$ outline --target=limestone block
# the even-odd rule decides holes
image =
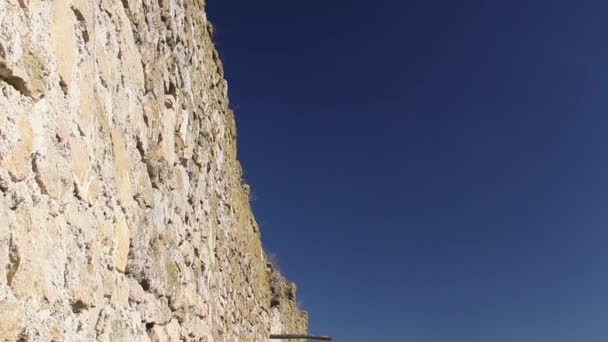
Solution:
[[[163,115],[162,126],[163,124],[162,137],[162,152],[163,158],[171,167],[175,162],[175,135],[176,115],[175,111],[171,108],[166,108]]]
[[[24,119],[19,121],[18,121],[16,129],[18,134],[18,140],[15,147],[6,157],[0,156],[0,165],[8,170],[13,181],[21,181],[27,176],[31,168],[30,159],[33,147],[33,131],[30,122]]]
[[[129,284],[129,301],[135,303],[140,303],[144,301],[144,296],[145,298],[146,293],[142,286],[134,279],[132,278],[128,278],[127,280]]]
[[[74,8],[74,12],[79,23],[85,27],[81,27],[86,33],[86,37],[84,37],[85,42],[89,42],[87,41],[90,40],[91,36],[95,35],[95,30],[96,28],[94,14],[95,16],[95,2],[88,0],[72,0],[72,7]]]
[[[177,320],[173,318],[169,324],[168,323],[166,327],[168,338],[169,336],[169,341],[180,341],[180,326]]]
[[[136,168],[136,175],[135,173],[137,184],[136,182],[135,199],[141,207],[152,207],[154,201],[152,184],[150,178],[146,169],[146,165],[139,163]]]
[[[114,308],[123,307],[127,307],[129,304],[128,300],[129,296],[129,284],[126,277],[123,275],[112,271],[112,270],[105,269],[101,271],[102,275],[102,280],[104,293],[104,297],[109,298],[109,302]]]
[[[93,171],[88,152],[86,142],[78,136],[70,137],[70,148],[72,167],[73,177],[77,193],[79,197],[86,200],[90,200],[89,188],[91,184],[93,176]]]
[[[115,128],[111,131],[112,146],[114,157],[113,161],[114,175],[114,180],[118,197],[118,200],[121,206],[126,210],[130,207],[133,200],[130,176],[131,172],[131,161],[125,146],[122,134],[119,129]]]
[[[74,16],[71,9],[69,0],[55,0],[53,3],[53,17],[51,35],[52,43],[54,52],[57,59],[59,76],[62,82],[62,87],[70,87],[72,80],[72,73],[77,56],[75,27]]]
[[[87,209],[80,206],[77,202],[74,201],[69,203],[65,207],[65,218],[67,223],[71,226],[77,228],[85,244],[89,244],[96,239],[98,233],[94,226],[94,220],[93,216],[89,213]]]
[[[118,213],[117,220],[115,224],[115,228],[116,248],[114,254],[114,266],[118,271],[123,272],[125,271],[127,264],[129,251],[130,241],[129,229],[125,218],[122,213]]]
[[[123,275],[116,276],[116,285],[112,294],[110,302],[116,307],[119,306],[128,307],[129,289],[129,284],[127,280]]]
[[[93,265],[87,265],[81,260],[74,259],[74,260],[65,266],[71,271],[66,273],[66,277],[70,276],[71,279],[66,279],[66,285],[68,288],[70,295],[70,303],[72,311],[78,313],[89,309],[98,305],[102,302],[103,293],[100,289],[101,278],[97,269],[96,271]]]
[[[9,85],[23,95],[29,97],[36,99],[40,98],[45,93],[46,87],[46,78],[47,74],[41,51],[32,49],[32,44],[29,37],[24,37],[21,45],[21,49],[11,51],[4,48],[4,44],[0,41],[0,78]]]
[[[198,317],[191,314],[186,314],[186,316],[181,324],[182,330],[187,332],[190,338],[190,341],[197,341],[203,340],[215,341],[211,336],[211,329],[209,325],[204,321]],[[218,327],[225,324],[219,324],[215,325]],[[234,340],[240,340],[235,338]]]
[[[89,278],[80,273],[79,276],[79,281],[78,285],[71,289],[71,299],[72,311],[77,313],[87,309],[95,302],[91,288],[89,282]]]
[[[94,43],[97,69],[102,80],[110,89],[114,88],[117,84],[120,78],[120,74],[118,67],[120,64],[117,58],[116,43],[112,40],[108,41],[102,38],[99,31]],[[103,27],[98,31],[107,30],[109,29],[107,27]]]
[[[104,129],[108,129],[109,124],[105,115],[101,115],[101,108],[100,97],[95,91],[95,80],[96,76],[95,69],[95,65],[92,61],[92,58],[88,58],[80,67],[82,71],[81,75],[81,79],[79,83],[79,104],[75,119],[80,131],[87,135],[89,134],[91,128],[95,122],[95,118],[100,118],[100,123]]]
[[[16,302],[0,301],[0,341],[17,341],[19,336],[25,328],[24,312],[22,304]]]
[[[147,322],[151,323],[160,324],[164,324],[171,319],[171,311],[169,307],[167,298],[163,297],[158,298],[154,295],[146,292],[142,303],[138,305],[138,310],[142,315],[142,319]]]
[[[46,145],[47,150],[45,155],[37,154],[34,160],[33,165],[36,181],[42,193],[47,194],[56,199],[62,200],[67,196],[71,194],[73,183],[69,165],[65,158],[61,156],[54,143],[50,143]]]
[[[6,203],[3,198],[0,198],[0,296],[2,296],[5,288],[8,284],[8,280],[13,276],[15,266],[14,251],[11,251],[11,238],[9,228],[9,220]]]
[[[190,120],[188,111],[182,110],[180,115],[181,117],[178,121],[179,124],[176,129],[179,133],[178,135],[178,139],[176,139],[177,146],[180,153],[180,158],[187,159],[192,158],[194,146],[193,145],[192,136],[190,133],[191,128],[189,124],[189,120]]]
[[[189,178],[188,174],[183,166],[179,165],[178,164],[174,170],[174,176],[176,180],[176,190],[181,193],[187,196],[190,191],[190,187]]]
[[[130,22],[122,6],[118,6],[118,15],[120,18],[121,31],[125,33],[121,37],[122,63],[122,73],[124,76],[125,82],[128,82],[127,88],[143,92],[144,86],[144,73],[141,61],[142,59],[136,46],[130,25]],[[134,0],[129,2],[134,3]]]
[[[57,224],[55,219],[42,213],[40,208],[21,208],[16,212],[17,224],[24,227],[33,227],[31,231],[15,231],[12,237],[11,258],[13,263],[9,285],[18,299],[32,298],[36,301],[46,301],[53,304],[59,297],[59,289],[53,286],[52,282],[59,277],[63,278],[62,270],[63,266],[59,264],[58,259],[60,251],[57,247]],[[44,235],[44,239],[39,238]]]

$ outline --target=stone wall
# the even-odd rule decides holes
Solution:
[[[212,42],[212,25],[206,20],[204,0],[0,0],[0,340],[45,341],[180,341],[266,341],[270,332],[306,332],[307,318],[295,305],[295,287],[273,270],[262,250],[259,228],[250,210],[248,186],[243,183],[241,168],[236,158],[236,137],[234,117],[229,107],[222,65]]]

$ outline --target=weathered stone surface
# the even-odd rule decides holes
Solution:
[[[132,200],[132,193],[130,177],[131,171],[130,163],[131,163],[130,159],[125,147],[121,132],[117,129],[113,129],[111,134],[114,157],[113,161],[114,175],[114,179],[118,197],[118,201],[125,210],[130,207]]]
[[[156,342],[165,341],[176,342],[180,341],[180,328],[179,324],[177,320],[173,320],[168,324],[163,326],[159,325],[154,325],[149,332],[152,341]]]
[[[31,168],[30,159],[33,147],[33,132],[29,121],[24,119],[18,121],[15,128],[17,132],[17,141],[13,150],[7,153],[6,156],[0,156],[0,165],[7,169],[14,181],[21,181],[27,176]]]
[[[30,37],[29,27],[24,23],[28,18],[19,6],[7,1],[0,2],[0,15],[2,18],[2,28],[0,38],[0,80],[20,94],[29,98],[38,99],[45,93],[47,85],[48,66],[44,62],[44,52],[37,45],[39,37],[33,34]]]
[[[61,341],[266,341],[269,332],[305,332],[307,316],[296,307],[295,287],[269,266],[261,244],[259,229],[249,206],[249,189],[242,179],[242,170],[236,158],[236,128],[234,116],[229,108],[223,67],[211,39],[211,24],[206,20],[204,0],[163,1],[65,0],[43,1],[0,0],[0,340]]]
[[[11,237],[9,227],[9,212],[8,205],[3,196],[0,196],[0,298],[4,298],[5,289],[8,283],[8,279],[9,273],[14,266],[12,266],[13,260],[10,260]]]
[[[43,207],[34,207],[27,209],[21,205],[16,212],[16,219],[15,226],[20,227],[27,227],[28,229],[21,230],[17,229],[12,232],[9,259],[12,263],[8,278],[8,284],[16,297],[23,300],[31,299],[37,302],[53,303],[59,299],[61,288],[56,286],[56,282],[63,283],[61,274],[56,272],[57,268],[63,268],[66,256],[61,248],[57,248],[60,244],[57,240],[61,228],[56,219],[45,212]]]
[[[130,242],[129,230],[125,219],[123,213],[118,213],[115,226],[115,231],[114,235],[116,239],[116,248],[114,256],[114,266],[118,271],[123,272],[125,271],[127,265]]]
[[[16,302],[0,301],[0,317],[3,317],[0,320],[0,341],[16,341],[25,328],[24,310],[22,304]]]
[[[168,301],[165,297],[156,298],[153,294],[148,293],[144,295],[142,303],[138,306],[144,320],[149,323],[164,324],[168,322],[171,318],[172,314],[169,306]]]
[[[91,164],[89,154],[86,143],[80,136],[75,136],[70,139],[70,149],[74,184],[78,198],[91,202],[95,200],[97,196],[96,185],[97,187],[97,179],[95,178],[95,174]]]
[[[60,76],[63,88],[71,85],[72,77],[72,71],[77,58],[74,16],[71,9],[69,0],[55,0],[53,3],[53,11],[51,35],[53,51],[57,59],[59,76]]]
[[[33,169],[35,173],[35,178],[42,194],[46,194],[58,200],[63,201],[73,190],[73,183],[71,175],[69,172],[70,168],[66,158],[61,155],[57,145],[51,143],[45,146],[47,151],[41,150],[36,155],[33,161]]]

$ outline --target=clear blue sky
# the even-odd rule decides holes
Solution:
[[[208,0],[208,16],[216,26],[215,38],[223,60],[239,131],[239,156],[255,197],[254,207],[267,249],[278,255],[282,271],[299,285],[298,297],[310,315],[310,332],[333,335],[337,341],[352,342],[606,342],[608,333],[608,1],[538,1],[256,0]]]

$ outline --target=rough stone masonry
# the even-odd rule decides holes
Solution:
[[[213,26],[206,20],[204,0],[0,0],[0,341],[267,341],[269,333],[301,333],[307,330],[307,317],[295,304],[295,286],[284,279],[268,262],[260,242],[260,232],[249,206],[249,192],[236,157],[236,134],[233,114],[229,107],[222,65],[211,39]]]

